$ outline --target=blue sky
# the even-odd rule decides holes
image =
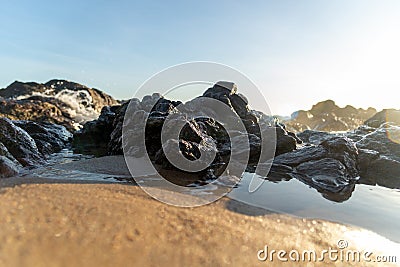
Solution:
[[[0,28],[0,87],[4,87],[15,80],[44,82],[53,78],[61,78],[75,81],[104,90],[117,98],[129,98],[142,83],[153,74],[169,66],[190,61],[213,61],[229,65],[243,72],[257,84],[265,95],[274,114],[288,114],[297,109],[309,109],[314,102],[331,98],[341,105],[352,104],[358,107],[399,107],[400,92],[400,1],[393,0],[381,1],[358,0],[354,1],[153,1],[82,1],[10,1],[1,3]]]

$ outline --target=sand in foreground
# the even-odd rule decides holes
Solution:
[[[259,262],[256,253],[266,245],[271,249],[297,250],[301,251],[314,249],[320,251],[330,247],[337,249],[337,240],[344,239],[349,243],[349,249],[368,249],[382,255],[388,255],[389,251],[395,249],[396,244],[368,231],[325,221],[300,219],[285,215],[276,214],[225,198],[212,204],[196,208],[180,208],[166,205],[153,199],[143,192],[138,186],[121,184],[78,182],[66,181],[19,177],[1,180],[0,207],[0,266],[206,266],[221,266],[225,265],[244,266],[264,265],[273,266],[292,266],[293,263],[281,263],[276,259],[272,262]],[[335,265],[328,261],[324,264],[308,263],[312,266],[327,266]],[[350,263],[337,262],[337,266],[350,265]],[[299,265],[306,266],[307,262]]]

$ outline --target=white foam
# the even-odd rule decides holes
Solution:
[[[93,100],[90,94],[87,90],[76,90],[64,89],[55,94],[53,87],[41,92],[31,92],[33,93],[16,97],[17,100],[21,100],[26,99],[33,96],[38,96],[46,98],[54,98],[68,105],[69,108],[60,107],[63,111],[69,114],[74,121],[74,127],[78,129],[82,127],[82,124],[88,121],[96,119],[100,114],[94,109],[94,105]]]

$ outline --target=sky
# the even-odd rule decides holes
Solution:
[[[372,1],[368,0],[302,1],[129,1],[74,1],[16,1],[1,1],[0,18],[0,88],[5,87],[15,80],[45,82],[54,78],[67,79],[100,89],[119,99],[129,99],[141,85],[154,74],[170,66],[191,61],[209,61],[225,64],[243,73],[256,84],[263,94],[273,114],[288,115],[295,110],[307,109],[320,100],[333,99],[340,107],[349,104],[365,108],[371,106],[380,109],[390,107],[400,108],[400,1],[394,0]]]

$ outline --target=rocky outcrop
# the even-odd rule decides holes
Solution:
[[[249,158],[246,168],[248,172],[259,171],[264,178],[276,182],[296,179],[314,188],[326,198],[339,203],[350,198],[356,183],[377,184],[393,188],[400,188],[400,151],[398,134],[396,126],[386,123],[378,129],[366,126],[359,127],[354,131],[338,133],[330,133],[325,130],[343,131],[356,127],[376,111],[372,109],[362,110],[351,107],[339,108],[331,100],[315,105],[311,111],[298,114],[298,118],[308,123],[312,120],[319,125],[321,130],[306,130],[296,135],[284,124],[278,122],[272,117],[249,108],[246,97],[238,93],[236,85],[228,82],[219,82],[212,87],[206,90],[202,96],[187,102],[171,101],[158,94],[143,97],[142,100],[132,99],[130,103],[104,108],[99,118],[84,125],[83,129],[75,134],[75,146],[80,147],[90,144],[94,148],[101,149],[100,154],[120,154],[124,151],[127,155],[141,157],[146,153],[156,168],[169,180],[167,169],[173,172],[172,182],[176,182],[176,177],[185,176],[176,174],[179,169],[169,161],[174,159],[175,148],[179,147],[180,152],[188,161],[200,160],[202,154],[216,155],[207,168],[197,173],[197,179],[203,182],[214,179],[226,169],[232,152],[235,156],[248,154]],[[261,171],[272,158],[262,158],[261,147],[271,145],[272,140],[261,138],[272,132],[276,135],[276,151],[272,166],[267,175]],[[183,125],[178,138],[169,139],[162,147],[161,131],[173,131]],[[229,113],[207,104],[207,99],[217,100],[229,109]],[[243,124],[245,130],[226,130],[229,121],[235,124]],[[186,112],[201,110],[202,116],[195,119],[182,115]],[[328,119],[333,114],[343,128],[339,128]],[[129,138],[122,138],[123,127]],[[220,124],[216,118],[222,116],[224,124]],[[145,139],[144,146],[140,146],[141,138]],[[232,143],[237,147],[233,152]],[[234,163],[239,168],[241,163]],[[171,152],[168,157],[164,154]]]
[[[361,180],[362,183],[376,185],[376,184],[390,188],[400,188],[400,129],[396,126],[388,124],[382,124],[382,127],[375,129],[367,126],[361,127],[352,133],[347,135],[354,140],[360,152],[359,160]]]
[[[7,118],[0,118],[0,141],[7,149],[14,158],[20,163],[24,166],[34,166],[43,163],[39,151],[34,140],[27,132],[13,124],[13,122]]]
[[[36,167],[45,163],[48,156],[52,153],[57,152],[69,145],[72,137],[71,133],[67,131],[65,127],[48,123],[40,123],[28,121],[12,121],[8,118],[0,117],[0,177],[3,178],[17,175],[23,167]]]
[[[270,174],[272,180],[276,180],[274,174],[276,164],[281,170],[279,173],[282,175],[282,166],[289,166],[286,171],[286,175],[299,180],[315,188],[329,199],[337,199],[334,201],[342,201],[348,199],[350,196],[347,189],[355,184],[359,178],[358,155],[358,149],[350,138],[333,135],[331,135],[315,145],[307,145],[302,148],[295,151],[276,156]]]
[[[400,188],[400,130],[398,126],[385,122],[378,128],[374,128],[367,126],[362,126],[353,131],[339,134],[333,134],[309,130],[299,134],[299,137],[305,141],[313,144],[297,151],[283,155],[286,160],[286,165],[289,162],[295,162],[303,161],[307,162],[315,157],[319,158],[326,153],[321,149],[321,145],[333,138],[340,139],[351,139],[357,149],[357,157],[347,149],[347,153],[344,147],[338,149],[337,155],[345,156],[341,162],[350,162],[352,166],[355,160],[357,161],[359,180],[356,182],[371,185],[378,185],[390,188]],[[353,173],[357,173],[354,169]]]
[[[59,151],[68,146],[72,140],[73,135],[63,126],[49,123],[45,122],[40,123],[31,121],[14,121],[14,125],[18,126],[24,130],[33,138],[40,153],[44,156],[46,156]]]
[[[326,100],[315,104],[309,111],[300,110],[293,113],[290,120],[283,121],[291,131],[300,132],[307,130],[313,130],[330,132],[333,131],[348,131],[353,130],[362,125],[363,125],[364,121],[373,116],[376,112],[375,108],[361,109],[362,108],[357,109],[352,106],[348,105],[342,108],[336,105],[334,101],[330,100]]]
[[[0,115],[15,120],[28,120],[40,122],[47,122],[59,124],[64,126],[71,131],[80,128],[82,124],[98,117],[103,107],[118,104],[112,97],[96,89],[87,87],[78,83],[62,80],[52,80],[43,84],[32,82],[25,83],[16,81],[4,89],[0,89]]]
[[[132,99],[129,106],[129,117],[124,119],[129,136],[126,143],[122,145],[122,130],[124,118],[128,103],[117,107],[110,113],[102,113],[98,120],[87,123],[82,130],[75,134],[74,143],[78,148],[89,140],[93,140],[93,147],[108,147],[108,154],[122,154],[122,146],[129,154],[140,156],[147,152],[153,162],[165,169],[174,169],[165,156],[164,151],[170,146],[179,146],[183,155],[189,160],[193,160],[200,155],[202,150],[215,150],[216,158],[204,172],[205,177],[216,176],[223,171],[231,152],[231,141],[223,125],[219,124],[212,116],[191,120],[182,115],[185,112],[200,110],[199,106],[209,114],[216,114],[220,110],[212,105],[207,106],[207,98],[211,98],[219,101],[226,105],[233,113],[219,116],[225,116],[222,121],[237,123],[238,118],[243,123],[245,132],[237,131],[229,131],[234,143],[243,146],[243,151],[238,147],[237,154],[249,152],[249,165],[256,164],[260,160],[261,142],[268,142],[268,140],[262,140],[263,131],[274,131],[277,138],[276,155],[292,151],[302,142],[294,133],[286,131],[285,126],[274,122],[273,118],[257,111],[251,110],[248,106],[248,101],[244,96],[237,93],[236,85],[228,82],[220,82],[205,91],[202,97],[183,103],[166,99],[158,94],[143,97],[142,101],[136,99]],[[179,140],[170,140],[163,150],[161,142],[161,129],[174,129],[180,125],[185,125],[179,135]],[[140,141],[140,135],[145,129],[145,137],[146,151],[136,144]],[[99,134],[99,130],[107,135],[107,138],[95,139]],[[246,145],[247,141],[250,147],[250,152]]]
[[[84,125],[82,129],[74,133],[73,146],[75,152],[86,154],[91,154],[100,156],[108,154],[108,144],[110,141],[111,134],[114,130],[114,121],[116,117],[117,112],[120,108],[120,106],[105,106],[101,111],[99,118],[95,120],[88,122]]]

